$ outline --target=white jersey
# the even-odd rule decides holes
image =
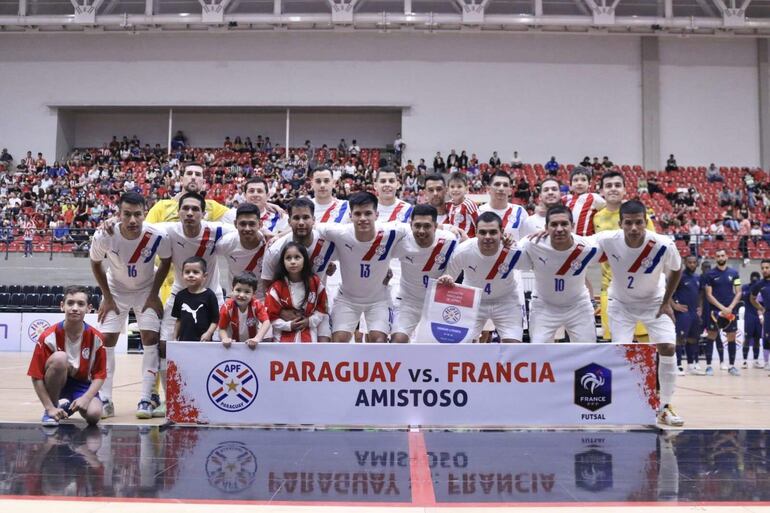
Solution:
[[[535,284],[533,295],[548,305],[565,306],[573,306],[581,301],[590,300],[589,292],[585,282],[586,278],[586,270],[589,264],[598,262],[601,252],[596,244],[592,239],[574,235],[574,243],[566,250],[560,251],[553,248],[549,238],[541,240],[537,243],[526,239],[520,243],[519,248],[522,252],[522,266],[535,272]]]
[[[681,267],[681,257],[673,241],[668,237],[646,230],[644,241],[639,248],[631,248],[626,244],[623,230],[612,230],[599,233],[592,237],[605,254],[613,276],[607,295],[623,303],[643,303],[647,305],[658,305],[665,295],[665,274],[671,271],[678,271]]]
[[[89,254],[91,260],[98,261],[107,260],[106,273],[110,291],[117,294],[147,291],[151,288],[155,274],[155,255],[165,259],[171,257],[171,248],[169,239],[162,228],[144,222],[142,231],[138,238],[130,240],[123,237],[120,231],[120,223],[115,225],[113,236],[102,230],[98,230],[93,238]]]
[[[492,208],[491,204],[488,203],[481,206],[478,211],[479,215],[484,212],[495,212],[501,219],[504,233],[509,234],[517,241],[522,237],[521,230],[525,221],[529,216],[525,208],[519,205],[514,204],[510,204],[504,209],[496,209]]]
[[[436,279],[446,273],[447,266],[458,244],[454,234],[444,230],[436,230],[435,238],[433,244],[427,248],[419,247],[412,233],[406,236],[394,253],[394,257],[399,259],[401,264],[401,274],[399,284],[398,298],[404,300],[421,304],[424,300],[428,284],[430,279]]]
[[[594,234],[593,218],[596,211],[600,210],[606,206],[606,201],[599,194],[593,193],[585,193],[578,195],[567,195],[562,198],[562,202],[571,210],[575,229],[575,234],[588,236]]]
[[[334,224],[317,225],[316,228],[324,239],[328,239],[336,244],[342,279],[339,293],[352,303],[369,304],[389,300],[388,288],[383,283],[389,268],[390,261],[393,257],[393,251],[411,231],[409,227],[402,223],[376,223],[374,240],[361,242],[356,239],[353,224],[339,226]]]
[[[183,264],[186,259],[194,256],[198,256],[204,259],[207,265],[207,277],[203,285],[215,292],[221,291],[219,280],[218,256],[221,252],[217,251],[218,246],[225,234],[235,232],[234,226],[215,222],[202,221],[199,233],[194,238],[189,238],[184,235],[182,222],[168,222],[159,224],[166,232],[170,241],[172,257],[174,268],[174,282],[172,288],[172,294],[176,294],[180,290],[186,287],[183,278]]]
[[[336,247],[334,243],[321,237],[317,230],[314,229],[311,245],[307,249],[312,265],[312,270],[316,274],[325,282],[326,278],[326,269],[333,258],[334,252]],[[279,264],[280,255],[285,245],[289,242],[293,241],[293,233],[288,233],[275,241],[267,248],[262,265],[261,279],[271,281],[275,279],[276,274]]]
[[[481,289],[483,293],[481,297],[482,301],[506,298],[514,298],[519,303],[518,285],[513,271],[519,264],[521,257],[521,251],[517,248],[506,249],[502,245],[496,254],[491,256],[481,255],[478,239],[470,239],[460,243],[448,265],[447,274],[455,278],[459,276],[460,272],[464,272],[464,279],[463,284]]]
[[[288,218],[286,215],[282,215],[278,212],[272,213],[266,210],[260,209],[261,215],[260,220],[263,229],[267,229],[271,233],[279,233],[285,230],[288,226]],[[236,208],[230,208],[218,221],[224,224],[234,224],[236,219]]]
[[[232,278],[246,272],[253,272],[257,278],[261,275],[263,258],[265,254],[266,244],[263,239],[254,249],[247,249],[242,246],[239,233],[236,231],[225,235],[217,245],[217,253],[224,255],[228,265],[228,275],[229,273],[228,285],[232,283]],[[260,282],[257,292],[257,298],[264,298],[264,291],[261,282]]]
[[[538,213],[535,214],[526,218],[520,231],[520,234],[522,238],[526,237],[532,234],[545,230],[545,216]]]
[[[316,199],[312,198],[314,205],[314,213],[315,223],[350,223],[350,215],[348,202],[345,200],[339,200],[335,198],[329,203],[325,204],[318,203]]]
[[[377,209],[379,222],[400,222],[407,223],[410,221],[413,208],[411,204],[397,198],[393,205],[386,206],[388,205],[379,204]]]

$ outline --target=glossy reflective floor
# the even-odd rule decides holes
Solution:
[[[17,498],[35,496],[162,499],[198,502],[255,501],[262,504],[357,504],[399,506],[530,504],[709,503],[759,503],[770,500],[770,431],[598,432],[451,432],[303,431],[182,427],[139,427],[63,425],[55,429],[23,424],[0,424],[0,495]]]

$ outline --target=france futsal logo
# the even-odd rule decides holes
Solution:
[[[595,363],[591,363],[575,371],[574,384],[574,403],[590,411],[596,411],[610,404],[612,396],[611,389],[612,374],[611,370]]]
[[[235,360],[227,360],[216,365],[209,374],[207,381],[207,393],[214,405],[226,412],[236,412],[244,410],[253,403],[258,393],[258,382],[257,377],[253,370],[243,362]]]

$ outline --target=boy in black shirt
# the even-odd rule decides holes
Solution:
[[[207,264],[202,258],[194,256],[185,260],[183,264],[183,278],[188,287],[177,293],[171,314],[176,320],[174,332],[174,340],[181,341],[211,341],[217,326],[219,315],[219,308],[216,296],[211,290],[203,286],[207,276]]]

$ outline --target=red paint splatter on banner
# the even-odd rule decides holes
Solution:
[[[183,379],[174,361],[169,360],[167,366],[167,416],[172,422],[179,423],[197,423],[199,420],[200,412],[198,408],[194,406],[195,399],[186,397],[183,392],[186,387],[186,383]]]
[[[624,358],[631,364],[631,368],[641,372],[643,379],[640,385],[643,393],[652,409],[657,411],[660,405],[657,390],[656,349],[655,345],[637,344],[627,344],[619,347],[624,351]]]

